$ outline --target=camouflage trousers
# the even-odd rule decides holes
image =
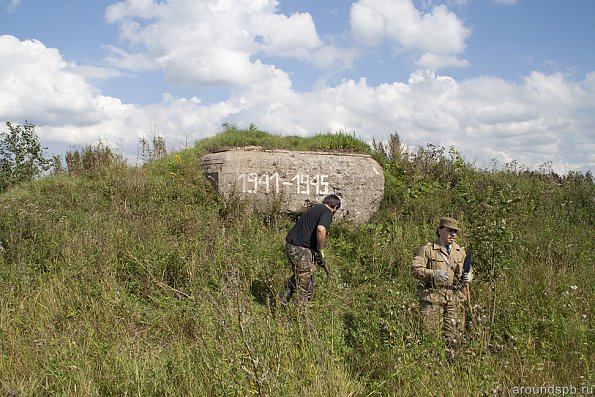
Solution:
[[[312,296],[314,283],[314,274],[317,268],[311,248],[308,248],[286,243],[285,247],[285,251],[288,261],[293,273],[287,282],[284,300],[289,301],[294,292],[297,290],[300,302],[306,302],[310,300]]]
[[[454,291],[446,289],[430,289],[420,293],[420,310],[422,326],[425,332],[431,336],[437,338],[442,337],[448,346],[455,346],[461,342],[465,324],[464,300],[465,296],[459,291]]]

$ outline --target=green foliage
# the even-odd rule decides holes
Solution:
[[[141,157],[143,161],[150,161],[161,158],[167,154],[167,151],[164,138],[155,134],[149,142],[146,138],[140,138],[139,141],[140,147]]]
[[[224,130],[215,136],[197,142],[196,147],[200,152],[213,152],[236,147],[257,146],[267,150],[279,149],[288,150],[319,151],[328,151],[370,154],[370,149],[368,145],[353,135],[340,131],[333,134],[319,134],[312,137],[283,136],[271,134],[258,130],[252,123],[247,130],[242,130],[232,125],[224,124]]]
[[[34,125],[27,122],[23,125],[14,125],[7,121],[6,125],[8,132],[0,132],[0,192],[7,190],[10,187],[18,183],[30,181],[39,176],[50,168],[51,161],[44,157],[43,148],[34,130]]]
[[[280,137],[258,131],[254,125],[244,132],[228,126],[221,134],[197,143],[196,148],[159,156],[138,168],[115,162],[104,147],[83,149],[65,172],[12,187],[0,195],[0,394],[26,396],[50,395],[241,396],[489,396],[510,395],[513,386],[568,385],[593,387],[593,303],[595,198],[592,176],[574,173],[561,177],[547,171],[477,170],[463,160],[453,147],[449,150],[430,145],[407,153],[396,134],[387,145],[375,144],[370,152],[386,170],[386,196],[381,209],[368,225],[333,224],[325,252],[333,276],[326,286],[318,277],[313,301],[307,310],[275,305],[275,299],[289,273],[283,251],[284,237],[294,220],[274,210],[269,214],[247,214],[241,201],[222,202],[200,171],[200,155],[216,148],[251,145],[299,150],[336,150],[359,147],[356,138],[341,133],[310,138]],[[415,286],[408,269],[419,246],[435,236],[436,222],[441,215],[456,215],[463,223],[462,243],[473,253],[476,274],[471,291],[473,306],[466,339],[455,360],[449,363],[442,345],[425,339],[419,330]]]
[[[355,137],[355,133],[352,135],[344,131],[340,131],[334,134],[319,134],[305,140],[303,144],[304,150],[308,150],[336,152],[359,153],[370,154],[370,149],[368,145]]]
[[[99,143],[94,145],[88,145],[79,149],[70,150],[65,154],[66,168],[66,172],[71,175],[85,175],[90,176],[102,173],[108,170],[110,167],[115,165],[124,166],[125,163],[121,156],[114,153],[112,149],[103,143]],[[60,162],[59,166],[55,166],[54,173],[59,174],[62,170],[62,166]],[[61,160],[54,158],[55,163]]]

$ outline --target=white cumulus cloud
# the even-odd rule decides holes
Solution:
[[[96,97],[97,91],[95,87],[87,83],[83,77],[73,72],[73,65],[68,63],[63,60],[58,50],[45,47],[40,41],[34,40],[21,41],[13,36],[3,35],[0,39],[0,56],[2,63],[0,70],[0,107],[3,117],[10,119],[36,118],[40,122],[49,124],[58,123],[68,120],[70,124],[81,125],[94,122],[101,117],[101,110],[97,108]]]
[[[273,65],[265,64],[260,60],[261,55],[286,57],[308,62],[324,68],[351,63],[352,57],[341,54],[332,47],[324,44],[318,35],[312,17],[306,13],[298,13],[287,16],[276,12],[278,0],[223,0],[201,1],[174,0],[158,3],[146,0],[124,0],[108,7],[106,14],[107,21],[120,24],[120,36],[131,49],[111,47],[110,61],[115,66],[133,70],[162,69],[169,81],[176,84],[210,85],[219,84],[241,86],[269,78],[276,78],[278,73]]]
[[[465,50],[465,42],[470,33],[459,18],[444,5],[439,5],[432,7],[430,12],[424,13],[417,10],[411,0],[358,0],[352,5],[350,18],[352,34],[359,43],[372,47],[377,45],[383,40],[389,40],[402,49],[422,52],[423,56],[417,63],[433,70],[447,66],[468,66],[467,60],[459,60],[456,56]]]

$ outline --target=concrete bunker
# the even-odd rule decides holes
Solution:
[[[342,206],[335,216],[335,220],[343,220],[359,223],[366,223],[379,208],[384,192],[384,177],[382,167],[369,155],[359,154],[273,150],[264,150],[258,147],[248,147],[227,150],[208,154],[202,157],[202,171],[225,200],[235,196],[246,200],[254,211],[269,211],[276,206],[283,211],[298,213],[305,211],[312,204],[321,202],[326,194],[336,194],[342,199]]]

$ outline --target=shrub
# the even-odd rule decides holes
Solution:
[[[41,145],[39,139],[34,130],[35,126],[33,124],[26,122],[22,125],[14,125],[7,121],[8,132],[0,132],[0,192],[4,191],[13,185],[23,182],[30,181],[39,176],[50,169],[51,160],[45,158],[43,153],[44,149]]]

